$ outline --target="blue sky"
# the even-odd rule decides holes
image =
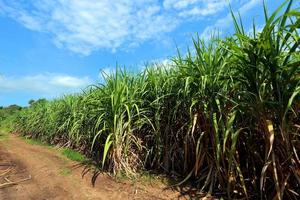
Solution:
[[[218,30],[222,36],[232,33],[233,29],[229,8],[229,2],[235,12],[240,11],[245,27],[250,30],[253,19],[255,19],[257,26],[261,27],[263,23],[263,0],[128,0],[0,0],[0,105],[6,106],[12,104],[26,105],[30,99],[47,98],[54,98],[66,93],[77,92],[89,85],[100,81],[99,74],[100,70],[113,71],[117,63],[131,70],[138,71],[142,69],[144,64],[148,62],[163,62],[176,54],[176,45],[183,53],[191,41],[191,36],[198,32],[202,38],[207,39],[212,31]],[[279,0],[266,0],[269,10],[273,10],[283,2]]]

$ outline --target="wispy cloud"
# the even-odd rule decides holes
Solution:
[[[40,94],[41,96],[45,96],[49,97],[56,96],[61,94],[80,91],[92,83],[92,81],[88,76],[82,77],[78,77],[66,75],[47,73],[43,73],[45,74],[41,74],[30,76],[0,76],[0,93],[21,92],[30,94],[31,93]]]
[[[211,36],[215,31],[219,31],[220,35],[221,34],[223,33],[219,30],[223,30],[229,27],[232,23],[232,18],[231,13],[228,13],[225,17],[221,18],[215,22],[214,21],[214,25],[207,26],[203,31],[200,37],[204,39],[209,39]],[[241,16],[245,15],[248,11],[252,9],[260,3],[264,2],[261,0],[251,0],[243,4],[242,5],[235,13],[240,13]]]
[[[229,4],[230,0],[217,0],[219,1],[213,0],[165,0],[163,4],[166,9],[174,9],[178,11],[178,15],[182,17],[193,17],[206,16],[211,15],[217,13],[225,8]]]
[[[126,47],[134,47],[148,40],[158,39],[165,34],[172,31],[186,20],[201,17],[213,15],[223,10],[229,2],[239,0],[162,0],[164,1],[156,0],[93,0],[95,1],[87,0],[0,0],[0,13],[10,17],[17,21],[29,29],[50,34],[53,38],[54,43],[59,47],[70,49],[70,50],[84,55],[88,55],[92,52],[101,49],[107,49],[111,51]]]

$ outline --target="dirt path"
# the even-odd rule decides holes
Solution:
[[[5,140],[0,141],[0,185],[3,184],[28,178],[32,178],[17,185],[0,188],[0,200],[40,200],[51,199],[60,200],[64,199],[68,200],[75,199],[91,200],[95,199],[99,200],[116,199],[178,199],[180,193],[169,190],[165,190],[165,186],[161,184],[148,185],[119,182],[104,174],[101,174],[97,177],[94,188],[91,182],[93,174],[89,172],[82,178],[82,174],[84,167],[78,167],[75,162],[69,160],[63,157],[57,149],[51,149],[44,146],[27,144],[23,139],[13,135],[9,135]],[[1,166],[1,163],[12,165],[10,166]]]

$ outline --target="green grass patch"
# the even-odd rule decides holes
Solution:
[[[60,171],[60,175],[65,176],[66,176],[70,175],[72,171],[70,170],[72,169],[66,168],[62,168]]]
[[[142,183],[147,185],[148,184],[163,183],[167,182],[165,181],[166,177],[161,176],[153,174],[149,172],[148,172],[144,171],[146,172],[141,173],[139,177],[139,181],[143,182]]]
[[[128,182],[128,181],[135,185],[135,184],[144,185],[142,186],[154,185],[158,185],[162,184],[167,185],[174,185],[180,182],[180,180],[176,180],[175,178],[172,178],[162,174],[157,174],[147,171],[141,171],[137,173],[133,176],[130,176],[123,171],[119,171],[115,176],[115,178],[117,181],[124,182],[124,181]]]
[[[0,132],[0,141],[4,141],[8,139],[8,133],[4,132]]]
[[[66,148],[62,150],[62,155],[63,155],[69,159],[74,161],[81,162],[82,162],[86,160],[85,156],[84,156],[80,153],[71,149]]]
[[[20,137],[28,144],[33,145],[37,145],[46,147],[50,149],[54,147],[53,146],[42,141],[41,140],[24,137]]]
[[[24,139],[26,143],[33,145],[47,146],[46,145],[46,144],[39,140],[35,139],[28,138],[26,137],[22,137],[22,139]]]
[[[4,133],[4,134],[8,134],[11,130],[11,129],[8,125],[4,125],[2,124],[1,123],[0,128]]]

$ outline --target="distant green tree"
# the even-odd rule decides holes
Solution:
[[[42,103],[46,103],[48,101],[44,98],[40,98],[42,99],[38,99],[35,103],[39,103],[38,104]]]
[[[28,100],[30,101],[28,103],[30,107],[40,104],[43,104],[47,102],[48,101],[44,98],[41,98],[37,100],[30,99],[32,100]]]
[[[22,108],[21,106],[14,104],[11,105],[6,108],[8,110],[6,111],[13,112],[19,110],[23,109]]]
[[[3,124],[7,124],[8,121],[12,121],[11,120],[16,113],[18,113],[21,109],[22,111],[22,107],[18,105],[14,104],[13,104],[11,105],[10,105],[6,107],[1,106],[0,109],[0,126],[1,128]]]
[[[28,101],[28,103],[31,107],[35,102],[35,100],[32,99]]]

